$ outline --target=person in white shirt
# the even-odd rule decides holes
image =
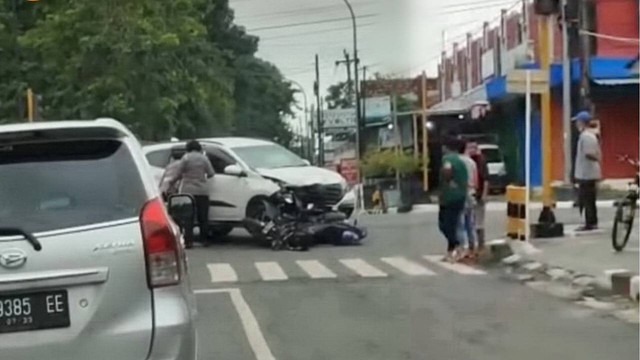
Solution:
[[[461,141],[459,151],[460,157],[466,167],[468,175],[468,193],[464,210],[461,216],[460,223],[458,227],[458,235],[461,244],[465,244],[467,249],[464,258],[472,258],[475,252],[476,238],[476,233],[474,217],[475,201],[475,192],[477,188],[477,183],[478,173],[476,164],[468,154],[468,143],[465,141]]]
[[[596,203],[598,182],[602,179],[601,163],[602,153],[598,137],[594,132],[597,126],[591,114],[586,111],[580,111],[573,119],[580,134],[576,151],[574,178],[579,187],[579,202],[585,213],[585,225],[578,228],[577,230],[582,231],[594,230],[598,228],[598,223],[597,208]]]

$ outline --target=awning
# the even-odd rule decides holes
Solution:
[[[590,59],[590,76],[592,80],[611,79],[621,79],[634,78],[635,76],[629,67],[629,63],[634,59],[629,57],[601,57],[597,56]]]
[[[480,85],[475,88],[468,91],[453,99],[449,99],[435,105],[428,110],[429,115],[433,116],[444,115],[452,115],[465,113],[470,111],[471,108],[478,102],[483,101],[487,102],[487,93],[484,85]]]
[[[628,85],[636,85],[640,84],[640,80],[639,76],[634,78],[620,79],[599,79],[593,80],[595,84],[600,85],[607,86]]]

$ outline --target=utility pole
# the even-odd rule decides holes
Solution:
[[[571,61],[569,51],[569,31],[568,33],[569,22],[567,16],[567,0],[561,0],[561,13],[562,45],[563,50],[562,55],[563,83],[562,89],[563,123],[563,133],[564,173],[564,183],[569,185],[571,181],[572,159],[571,114]]]
[[[316,130],[317,120],[314,122],[316,110],[315,112],[315,106],[313,103],[310,108],[310,116],[311,120],[309,122],[309,135],[310,141],[309,146],[310,160],[313,165],[317,165],[316,152]]]
[[[354,73],[355,81],[354,88],[356,107],[356,149],[357,151],[356,156],[358,161],[360,161],[362,154],[360,150],[361,142],[360,140],[361,136],[361,128],[362,124],[360,99],[359,90],[359,73],[358,69],[359,63],[357,36],[357,26],[356,17],[351,4],[349,0],[343,0],[349,11],[352,20],[353,42],[353,49]]]
[[[423,70],[421,80],[421,104],[422,112],[421,116],[422,146],[423,170],[423,189],[426,193],[429,189],[428,169],[429,161],[428,141],[427,112],[427,103],[428,99],[427,92],[427,78],[426,73]]]
[[[349,103],[353,105],[354,97],[353,99],[354,89],[354,85],[352,81],[351,74],[351,63],[355,61],[354,59],[350,59],[350,54],[345,50],[347,49],[343,50],[344,54],[344,60],[339,60],[335,62],[336,66],[338,66],[342,64],[346,64],[347,76],[348,95]]]
[[[366,119],[366,87],[367,71],[368,67],[367,66],[363,66],[362,68],[363,74],[362,86],[361,93],[362,108],[362,112],[363,126]]]
[[[28,122],[33,122],[34,118],[34,97],[33,92],[31,88],[27,88],[27,114],[28,114],[27,118]]]
[[[396,156],[400,156],[402,149],[401,139],[401,135],[398,121],[397,98],[395,88],[392,95],[392,114],[395,142],[395,150]],[[396,183],[396,187],[400,192],[400,174],[397,168],[395,172]]]
[[[321,115],[322,110],[320,90],[319,58],[317,53],[315,56],[315,69],[316,79],[314,89],[316,97],[317,107],[317,115],[318,137],[318,149],[319,153],[318,158],[318,162],[320,167],[324,167],[324,138],[323,134],[324,132],[323,125],[323,121]]]
[[[584,110],[594,111],[593,104],[591,101],[589,74],[589,60],[591,53],[591,40],[590,36],[586,34],[581,34],[581,81],[580,88],[581,108]],[[589,9],[590,1],[586,0],[579,1],[579,29],[591,31],[591,20],[589,14]]]
[[[300,118],[300,130],[301,138],[306,137],[308,142],[311,136],[308,136],[309,132],[309,126],[308,113],[309,111],[307,94],[303,86],[298,82],[293,80],[289,80],[291,84],[296,85],[299,89],[303,96],[304,106],[304,120]],[[310,159],[314,156],[309,150],[308,155]],[[301,152],[304,152],[308,150],[302,150],[302,142],[301,144]],[[302,121],[304,121],[305,127],[302,126]]]
[[[359,158],[361,154],[365,154],[366,150],[365,144],[362,140],[361,133],[362,135],[361,129],[365,129],[366,119],[366,106],[367,90],[366,86],[367,74],[367,66],[363,66],[363,79],[361,92],[362,106],[362,125],[356,118],[356,156]],[[359,169],[358,172],[358,183],[362,183],[363,178]]]
[[[550,90],[541,94],[540,104],[541,110],[542,144],[543,174],[543,187],[542,191],[543,207],[538,220],[541,225],[551,227],[556,222],[553,210],[554,202],[553,195],[553,191],[551,187],[552,175],[552,155],[551,128],[551,95]],[[551,29],[551,16],[549,14],[539,17],[539,52],[540,66],[541,70],[549,72],[550,67],[551,57],[550,45]]]

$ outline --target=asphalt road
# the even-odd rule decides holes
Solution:
[[[356,360],[433,359],[437,360],[498,359],[634,359],[638,359],[638,328],[615,319],[595,316],[592,311],[505,280],[487,270],[461,266],[447,268],[425,256],[440,255],[444,249],[444,241],[437,229],[437,214],[370,216],[363,220],[369,227],[370,237],[365,245],[357,247],[317,247],[308,252],[277,252],[257,247],[241,234],[233,236],[231,242],[207,248],[197,248],[189,252],[191,281],[198,294],[199,326],[199,360],[296,360],[335,359]],[[503,213],[499,212],[487,215],[489,237],[500,237],[504,228]],[[557,214],[571,222],[571,212]]]

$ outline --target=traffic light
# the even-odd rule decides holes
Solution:
[[[561,5],[560,0],[534,0],[534,10],[536,14],[545,16],[552,15],[560,13]]]

